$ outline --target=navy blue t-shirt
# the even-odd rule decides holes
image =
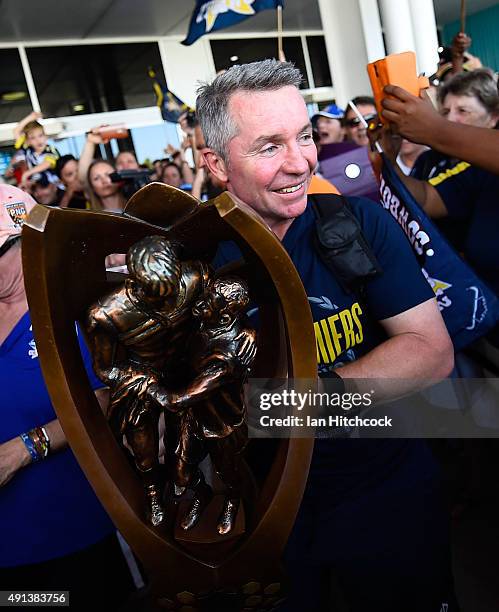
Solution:
[[[464,254],[466,259],[484,281],[499,295],[499,243],[498,239],[499,223],[499,176],[472,166],[466,162],[460,162],[456,167],[449,171],[440,174],[429,181],[438,192],[446,207],[450,218],[464,220],[467,225],[467,233],[464,246]]]
[[[357,359],[370,351],[386,338],[378,322],[401,313],[434,297],[434,293],[423,276],[408,241],[398,225],[379,205],[365,198],[348,197],[351,209],[359,221],[365,236],[383,270],[382,274],[367,284],[365,302],[343,290],[317,253],[314,244],[315,217],[310,204],[302,215],[293,221],[284,238],[283,244],[298,271],[304,285],[312,311],[315,331],[319,374],[326,377],[330,370]],[[335,439],[331,440],[316,440],[307,489],[307,495],[319,490],[340,497],[353,487],[358,487],[378,477],[384,466],[394,461],[399,462],[408,451],[408,441],[399,440]],[[221,244],[214,262],[216,268],[241,257],[240,251],[234,243]]]

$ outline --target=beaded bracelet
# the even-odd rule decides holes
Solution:
[[[32,462],[38,462],[43,457],[38,452],[32,440],[28,434],[22,433],[20,437],[28,450],[31,457]]]

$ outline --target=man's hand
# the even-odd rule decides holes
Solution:
[[[18,470],[27,465],[31,462],[31,458],[29,452],[20,437],[16,437],[0,445],[0,487],[4,485],[11,480]]]
[[[151,401],[153,405],[162,409],[173,411],[171,404],[171,394],[167,392],[165,388],[160,385],[156,383],[152,383],[147,386],[145,393],[145,398]]]
[[[440,116],[434,108],[428,96],[424,90],[421,91],[420,97],[416,97],[402,88],[392,85],[386,85],[383,92],[393,98],[385,97],[382,101],[383,110],[382,114],[384,118],[388,119],[395,128],[398,134],[413,142],[423,144],[430,144],[434,135],[446,120]]]
[[[453,39],[452,42],[451,49],[453,57],[459,56],[463,56],[464,54],[469,48],[471,46],[472,40],[468,35],[463,32],[459,32]]]
[[[388,159],[394,164],[396,164],[397,157],[399,153],[402,144],[402,140],[401,136],[397,134],[392,131],[390,126],[384,126],[381,132],[379,140],[383,151]]]

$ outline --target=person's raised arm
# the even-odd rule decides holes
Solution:
[[[384,98],[382,102],[384,109],[381,114],[395,126],[398,133],[411,141],[427,145],[442,153],[470,163],[494,173],[499,174],[499,131],[491,129],[465,125],[449,121],[441,116],[433,107],[426,93],[422,92],[421,97],[417,97],[399,87],[390,85],[383,90],[393,98]]]
[[[28,115],[19,121],[15,126],[13,131],[16,142],[23,134],[24,129],[27,124],[33,121],[36,121],[42,117],[41,113],[33,111]]]
[[[93,128],[87,135],[87,139],[80,155],[78,166],[78,177],[81,183],[86,186],[87,184],[87,176],[88,170],[95,156],[95,149],[98,144],[103,144],[103,140],[101,136],[98,132],[98,128]]]
[[[390,162],[395,172],[418,203],[431,218],[439,218],[446,217],[448,213],[447,209],[437,190],[431,185],[425,181],[419,180],[404,174],[398,165],[396,160],[400,149],[401,139],[399,135],[394,135],[388,127],[383,127],[379,140],[386,157]]]

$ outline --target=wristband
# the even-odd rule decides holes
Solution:
[[[27,433],[22,433],[20,436],[27,449],[29,452],[32,462],[38,462],[41,458],[37,451],[33,442]]]

